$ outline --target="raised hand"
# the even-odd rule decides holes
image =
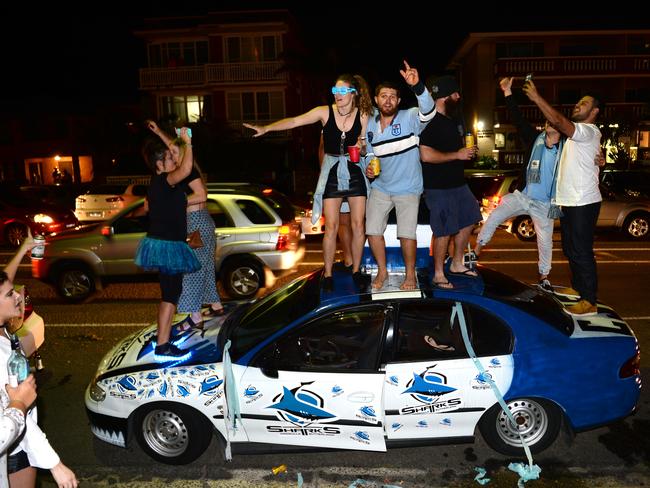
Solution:
[[[253,134],[253,137],[258,137],[264,135],[267,131],[265,127],[263,126],[259,126],[251,124],[245,123],[243,123],[243,126],[253,130],[257,133]]]
[[[158,134],[159,128],[156,123],[152,120],[147,120],[145,123],[146,127],[156,134],[157,132]]]
[[[505,77],[500,80],[499,85],[505,96],[509,96],[513,94],[512,93],[511,88],[512,90],[513,77]]]
[[[404,70],[400,70],[400,73],[404,79],[406,83],[410,86],[416,85],[419,81],[419,75],[417,69],[411,67],[405,59],[404,62]]]

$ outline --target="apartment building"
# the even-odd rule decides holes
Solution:
[[[243,128],[242,123],[263,124],[308,110],[312,89],[298,71],[285,69],[287,54],[300,48],[292,15],[286,10],[219,12],[189,17],[148,19],[134,34],[144,40],[146,51],[146,65],[139,71],[139,88],[147,96],[146,111],[159,119],[176,119],[178,124],[202,122],[208,133],[203,143],[213,145],[202,164],[204,171],[221,179],[240,178],[270,181],[287,190],[301,185],[296,178],[305,162],[317,159],[318,137],[317,129],[301,129],[280,133],[272,133],[253,140],[251,130]]]
[[[448,67],[458,73],[463,89],[463,101],[468,125],[474,126],[481,155],[492,155],[503,164],[522,162],[523,155],[497,82],[504,76],[515,76],[514,91],[521,87],[526,74],[531,73],[540,94],[567,115],[585,91],[594,91],[602,95],[608,105],[600,120],[605,135],[613,135],[612,145],[619,141],[636,160],[650,162],[650,30],[587,31],[511,32],[471,33],[453,55]],[[543,122],[542,113],[519,92],[522,111],[527,119],[541,126]]]

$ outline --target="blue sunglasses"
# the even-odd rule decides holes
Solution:
[[[333,86],[331,90],[332,94],[337,95],[337,94],[341,95],[345,95],[349,93],[356,93],[357,91],[355,88],[351,87],[339,86],[341,87]]]

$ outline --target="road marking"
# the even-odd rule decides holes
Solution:
[[[63,323],[57,324],[46,323],[46,328],[71,327],[143,327],[151,325],[154,325],[154,321],[150,323],[90,323],[68,324]]]
[[[512,265],[517,264],[537,264],[538,260],[526,260],[514,261],[496,260],[492,261],[486,260],[479,260],[479,264],[493,265],[502,264],[508,264]],[[650,260],[597,260],[597,264],[650,264]],[[316,262],[302,262],[297,265],[299,266],[323,266],[325,262],[320,261]],[[553,260],[553,264],[568,264],[568,260]]]

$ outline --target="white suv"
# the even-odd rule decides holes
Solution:
[[[251,298],[262,288],[273,284],[274,277],[294,270],[304,256],[304,246],[300,238],[300,229],[293,216],[293,208],[286,212],[277,210],[260,195],[242,188],[209,189],[207,207],[215,223],[217,244],[215,255],[215,267],[225,290],[233,298]],[[149,218],[141,213],[144,200],[140,199],[110,220],[79,231],[61,234],[48,240],[43,260],[32,260],[32,277],[52,283],[63,298],[73,302],[83,301],[104,283],[132,281],[147,274],[135,265],[134,258],[140,240],[145,236]]]

